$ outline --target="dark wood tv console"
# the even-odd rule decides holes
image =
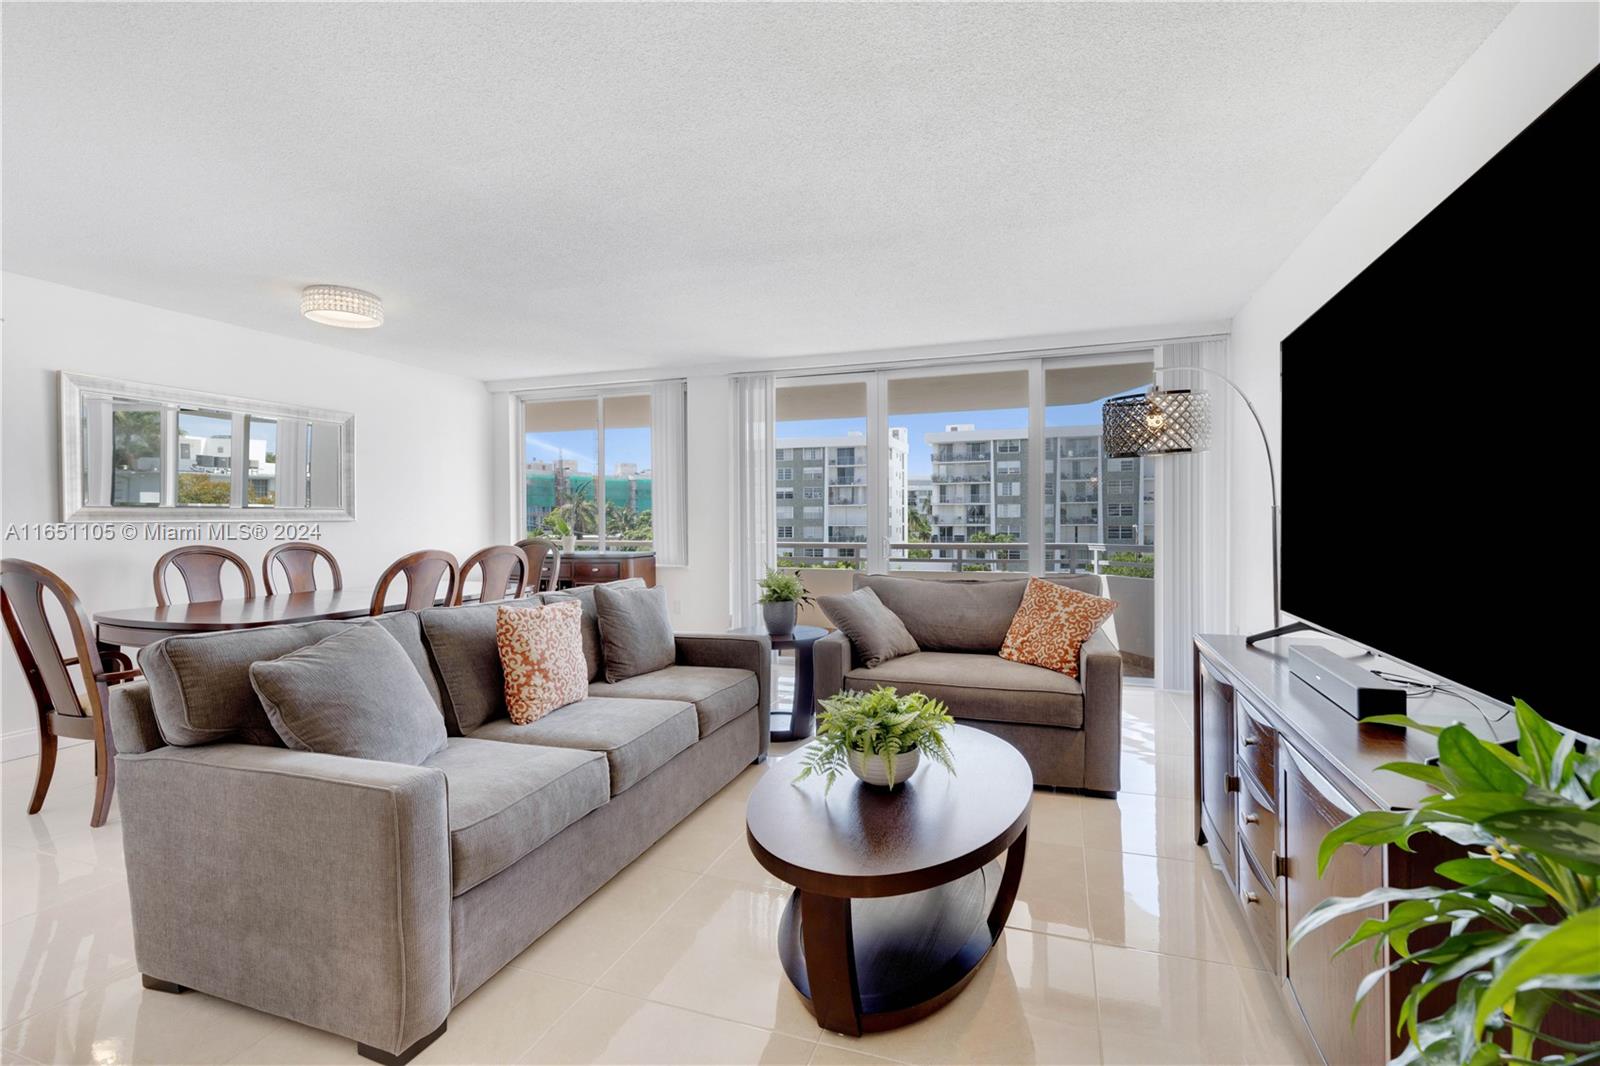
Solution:
[[[1421,968],[1404,967],[1371,993],[1353,1028],[1349,1018],[1359,982],[1375,965],[1369,948],[1330,958],[1360,922],[1362,915],[1329,924],[1287,953],[1287,933],[1315,903],[1330,896],[1355,896],[1381,886],[1406,887],[1434,882],[1433,868],[1454,847],[1428,835],[1414,838],[1414,854],[1395,848],[1342,848],[1319,880],[1316,867],[1318,849],[1326,831],[1361,810],[1410,808],[1431,790],[1422,783],[1377,769],[1385,761],[1431,759],[1438,751],[1431,735],[1359,722],[1289,672],[1286,650],[1291,643],[1324,642],[1355,657],[1360,650],[1329,637],[1300,635],[1247,645],[1244,636],[1198,636],[1194,652],[1195,806],[1197,843],[1206,845],[1227,878],[1258,947],[1328,1063],[1383,1063],[1404,1047],[1405,1037],[1394,1035],[1393,1017]],[[1408,701],[1411,716],[1439,725],[1459,720],[1484,736],[1514,737],[1512,720],[1489,721],[1503,709],[1486,703],[1484,716],[1458,697],[1441,693]],[[1426,1008],[1443,1010],[1449,1003],[1430,997]],[[1416,675],[1403,666],[1385,664],[1399,673]]]

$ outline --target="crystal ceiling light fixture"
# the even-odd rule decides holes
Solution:
[[[384,321],[382,303],[379,297],[363,290],[339,285],[318,284],[309,286],[302,291],[301,312],[307,318],[318,323],[337,327],[362,329],[379,327]]]

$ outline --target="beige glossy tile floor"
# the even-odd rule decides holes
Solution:
[[[736,780],[459,1007],[446,1033],[417,1063],[1205,1063],[1286,1064],[1313,1061],[1249,941],[1225,886],[1193,841],[1189,792],[1192,755],[1188,698],[1132,686],[1125,693],[1123,793],[1115,800],[1036,792],[1026,871],[1004,938],[967,989],[948,1007],[915,1026],[858,1040],[819,1032],[779,966],[774,941],[788,889],[752,860],[743,837],[743,803],[761,774],[793,772],[783,753]],[[134,963],[118,816],[98,831],[86,826],[93,773],[87,747],[64,751],[46,810],[33,818],[24,813],[34,770],[32,759],[3,764],[0,777],[0,1060],[22,1063],[359,1063],[352,1042],[198,994],[172,996],[143,990]]]

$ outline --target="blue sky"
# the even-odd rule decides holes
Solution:
[[[890,426],[907,428],[909,437],[908,473],[912,477],[931,477],[930,449],[924,434],[941,431],[949,424],[971,424],[980,429],[1012,429],[1022,434],[1027,422],[1027,409],[1017,408],[890,416]],[[855,418],[779,421],[777,428],[778,438],[838,436],[854,432],[865,433],[866,418]],[[1046,407],[1046,424],[1051,426],[1096,425],[1101,421],[1101,400],[1092,403]]]
[[[593,473],[595,469],[595,455],[597,448],[597,432],[592,429],[528,434],[525,438],[525,461],[543,460],[549,461],[561,458],[578,460],[580,472]],[[634,463],[641,470],[651,467],[650,430],[646,427],[609,429],[606,434],[605,446],[607,471],[615,472],[618,463]]]
[[[972,424],[981,429],[1020,429],[1027,424],[1026,408],[891,416],[890,425],[909,429],[910,443],[908,466],[911,477],[931,476],[930,450],[923,435],[943,430],[946,424]],[[594,430],[570,431],[526,434],[525,460],[577,459],[581,472],[594,472],[597,435]],[[606,464],[613,473],[619,462],[633,462],[642,470],[651,466],[649,428],[611,429],[606,434]],[[841,436],[853,432],[865,433],[866,417],[783,421],[777,427],[779,437]],[[1058,426],[1099,424],[1101,401],[1084,404],[1046,408],[1047,425]]]

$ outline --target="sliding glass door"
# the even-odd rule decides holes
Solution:
[[[868,380],[857,376],[845,378],[809,378],[802,381],[780,381],[776,390],[776,405],[774,522],[780,566],[859,569],[868,563],[872,471],[868,435]]]

